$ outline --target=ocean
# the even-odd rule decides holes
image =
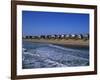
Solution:
[[[22,68],[25,69],[40,68],[47,68],[62,67],[74,67],[85,66],[89,66],[89,50],[88,48],[84,49],[80,48],[72,48],[71,46],[69,47],[62,46],[54,44],[44,43],[36,43],[25,41],[23,41],[22,46]]]

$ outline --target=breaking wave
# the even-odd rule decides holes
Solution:
[[[23,60],[22,58],[22,63],[23,69],[30,68],[46,68],[59,67],[80,66],[88,66],[89,64],[89,50],[83,50],[79,49],[81,50],[76,49],[68,48],[56,45],[50,44],[34,43],[25,43],[24,41],[23,46],[22,56]]]

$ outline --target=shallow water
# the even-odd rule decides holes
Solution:
[[[23,44],[22,59],[22,67],[23,69],[38,68],[45,68],[60,67],[67,67],[82,66],[88,66],[89,64],[89,49],[82,49],[80,48],[76,49],[78,48],[73,49],[75,48],[61,46],[50,44],[39,43],[25,42],[24,40]]]

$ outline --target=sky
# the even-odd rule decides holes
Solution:
[[[85,14],[81,13],[82,14],[76,13],[66,13],[62,12],[64,13],[58,12],[41,12],[37,11],[39,12],[33,11],[22,11],[22,34],[25,35],[44,35],[59,34],[78,34],[83,33],[81,34],[88,33],[89,33],[89,14]]]

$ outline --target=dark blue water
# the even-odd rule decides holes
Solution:
[[[45,68],[60,67],[67,67],[82,66],[88,66],[89,64],[89,49],[85,48],[87,49],[75,48],[61,46],[50,44],[39,43],[25,42],[24,40],[23,44],[22,59],[23,57],[22,64],[23,69],[38,68]]]

